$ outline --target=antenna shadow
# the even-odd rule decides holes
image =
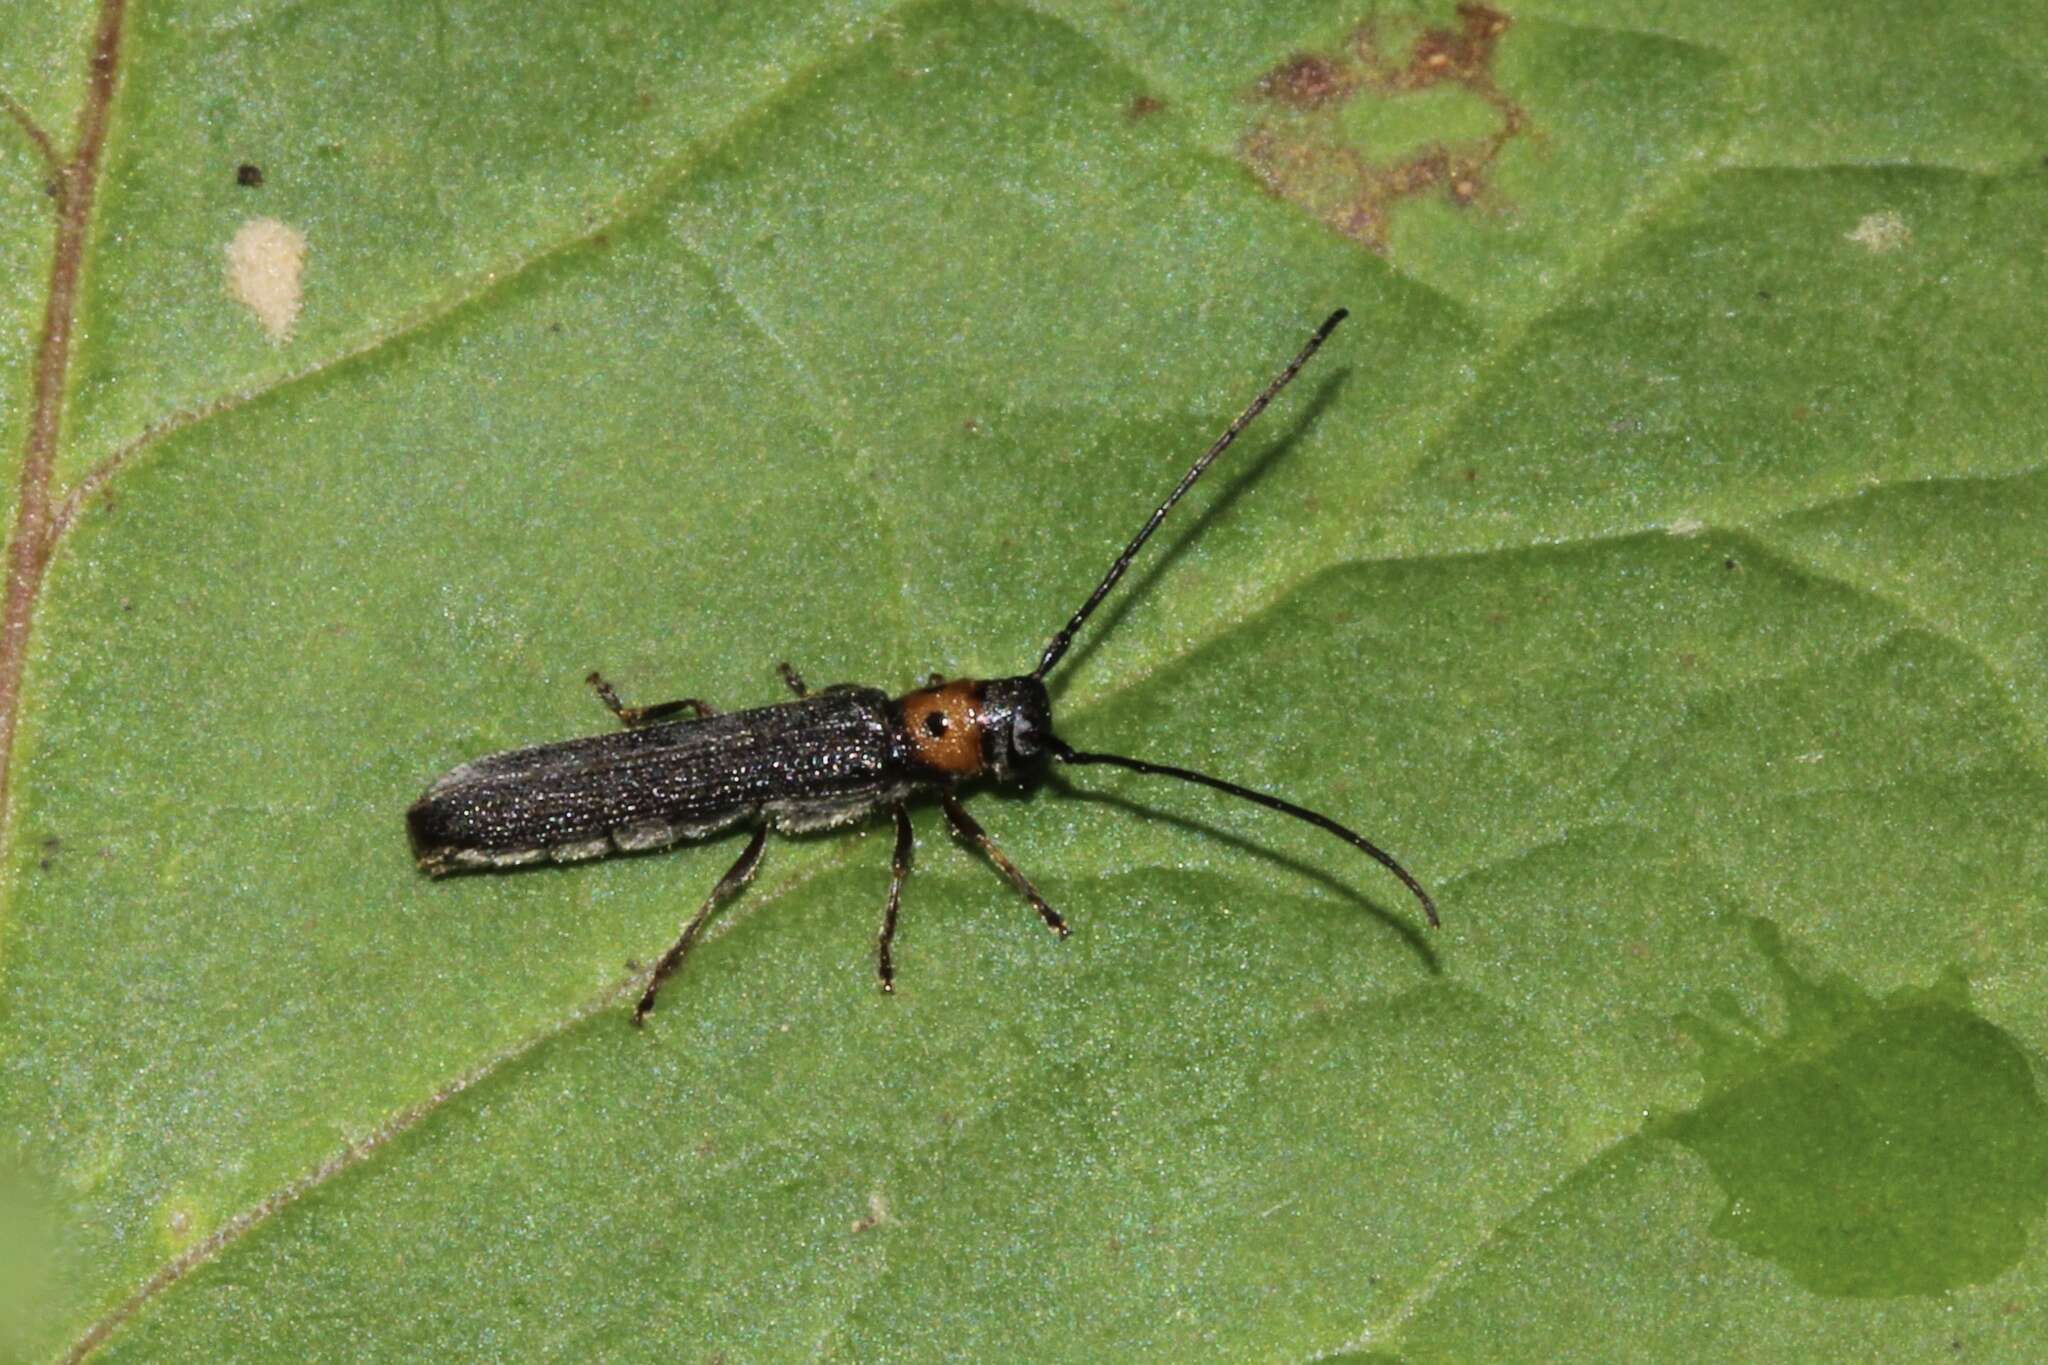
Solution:
[[[1406,915],[1391,911],[1348,882],[1315,863],[1277,852],[1265,845],[1198,818],[1160,810],[1118,794],[1075,786],[1062,771],[1048,774],[1047,782],[1069,798],[1101,805],[1157,823],[1165,823],[1221,843],[1316,884],[1358,905],[1402,938],[1433,976],[1443,974],[1439,955],[1425,933]]]
[[[1224,516],[1264,473],[1288,454],[1335,401],[1339,387],[1349,378],[1349,366],[1329,372],[1317,385],[1312,396],[1280,434],[1225,482],[1215,499],[1150,559],[1149,564],[1124,584],[1115,601],[1104,604],[1103,613],[1087,634],[1078,639],[1060,669],[1070,673],[1093,653],[1101,641],[1113,634],[1132,609],[1149,596],[1154,585],[1213,522]]]

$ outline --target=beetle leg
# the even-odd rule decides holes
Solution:
[[[892,809],[896,827],[896,840],[892,863],[892,875],[885,905],[885,915],[878,941],[878,967],[882,991],[893,994],[894,973],[891,946],[896,928],[902,888],[909,871],[914,842],[911,824],[906,807],[899,802]]]
[[[956,833],[977,845],[1002,872],[1021,895],[1038,911],[1048,927],[1063,938],[1070,932],[1063,918],[1042,897],[1036,889],[950,791],[941,789],[940,794],[941,803]]]
[[[685,710],[691,711],[698,719],[706,719],[718,714],[714,708],[702,700],[687,698],[641,707],[625,705],[610,683],[594,670],[586,679],[610,712],[627,728],[634,728],[663,719]]]
[[[655,966],[632,1017],[635,1027],[642,1025],[645,1015],[653,1008],[657,994],[665,980],[677,970],[690,950],[700,930],[715,909],[739,890],[751,879],[759,863],[769,826],[764,820],[755,830],[751,839],[737,860],[715,886],[702,907]]]
[[[804,680],[787,661],[777,664],[777,673],[799,700],[809,696],[809,690]]]

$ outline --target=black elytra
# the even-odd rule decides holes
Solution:
[[[498,753],[463,764],[435,781],[406,814],[418,866],[432,875],[574,861],[664,848],[739,825],[752,827],[749,843],[651,971],[632,1018],[639,1025],[715,910],[748,883],[759,864],[768,830],[798,832],[842,826],[887,810],[897,833],[877,958],[882,989],[893,990],[892,941],[914,841],[905,802],[919,792],[934,792],[956,834],[979,847],[1056,934],[1067,934],[1066,923],[959,801],[955,788],[976,778],[1021,785],[1038,778],[1051,758],[1070,765],[1107,765],[1202,785],[1302,820],[1349,842],[1393,873],[1419,901],[1432,928],[1440,922],[1430,895],[1395,859],[1348,826],[1284,799],[1192,770],[1071,747],[1055,734],[1045,679],[1168,513],[1208,468],[1289,384],[1347,314],[1340,308],[1186,472],[1051,641],[1030,673],[988,681],[938,679],[895,698],[878,689],[843,683],[812,692],[786,663],[779,668],[794,700],[726,713],[696,699],[629,707],[596,672],[587,679],[624,728],[614,733]]]

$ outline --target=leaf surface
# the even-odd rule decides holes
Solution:
[[[194,6],[129,13],[49,490],[75,502],[38,595],[18,708],[0,956],[0,1102],[14,1159],[0,1192],[23,1228],[9,1352],[52,1357],[1309,1357],[1381,1351],[1412,1358],[2005,1356],[2042,1337],[2048,636],[2042,68],[2048,25],[2004,7],[1622,6],[1590,1],[1524,10],[1246,6]],[[632,702],[771,703],[784,658],[817,685],[1021,672],[1192,457],[1337,305],[1354,318],[1168,525],[1055,677],[1060,730],[1072,743],[1215,772],[1331,812],[1400,856],[1440,899],[1438,934],[1381,870],[1319,833],[1207,792],[1092,768],[972,808],[1076,928],[1062,943],[922,805],[891,999],[873,983],[888,832],[782,839],[638,1033],[622,997],[739,850],[735,836],[661,856],[434,883],[412,868],[401,814],[434,775],[481,754],[606,727],[582,677],[601,668]],[[98,12],[54,6],[1,63],[0,226],[10,241],[7,431],[27,451],[53,235],[30,126],[69,136]],[[304,235],[303,304],[276,341],[223,284],[227,242],[262,216]]]

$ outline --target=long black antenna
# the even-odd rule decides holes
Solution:
[[[1113,564],[1088,599],[1049,643],[1031,677],[1043,679],[1068,650],[1076,633],[1124,574],[1139,551],[1175,505],[1205,471],[1295,377],[1349,312],[1339,308],[1322,323],[1301,351],[1190,468],[1173,491],[1157,509]],[[1392,861],[1372,850],[1392,867]]]
[[[1394,874],[1419,899],[1432,929],[1441,925],[1433,900],[1417,880],[1390,855],[1351,829],[1326,816],[1271,795],[1192,770],[1115,755],[1077,751],[1056,739],[1051,739],[1051,750],[1061,761],[1072,764],[1100,764],[1118,766],[1146,774],[1166,776],[1213,788],[1299,819],[1323,829],[1356,846]]]

